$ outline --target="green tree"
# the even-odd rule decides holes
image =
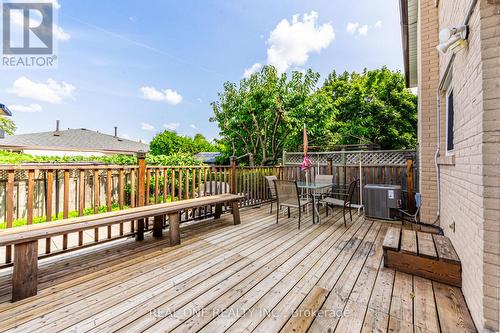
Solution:
[[[221,141],[226,145],[226,152],[234,150],[235,155],[253,154],[256,162],[262,164],[268,164],[276,162],[286,144],[288,138],[302,131],[301,123],[314,118],[313,110],[309,108],[306,102],[313,91],[320,75],[310,70],[304,73],[294,71],[288,80],[287,73],[279,74],[273,66],[265,66],[261,71],[241,80],[239,85],[229,82],[224,83],[224,91],[218,94],[218,100],[211,104],[214,114],[210,121],[217,122],[220,130]]]
[[[371,143],[378,144],[383,149],[407,149],[416,147],[417,135],[417,97],[406,88],[402,73],[389,70],[385,67],[360,73],[345,73],[338,75],[334,72],[329,75],[321,88],[315,89],[319,75],[309,70],[305,73],[293,72],[288,80],[286,73],[279,75],[272,66],[265,66],[260,72],[253,74],[250,78],[240,80],[239,85],[226,81],[223,91],[218,95],[218,101],[211,103],[215,115],[210,119],[218,124],[221,138],[218,142],[223,145],[223,159],[234,153],[238,156],[248,153],[254,154],[256,163],[266,164],[275,162],[284,149],[291,151],[298,151],[302,144],[302,129],[305,124],[308,131],[309,145],[319,146],[326,150],[337,144],[348,144]]]
[[[154,155],[170,155],[174,153],[180,152],[186,141],[184,137],[177,135],[177,132],[165,130],[154,137],[150,143],[150,153]]]
[[[2,129],[5,133],[9,135],[13,135],[15,132],[17,128],[17,127],[13,120],[9,118],[2,116],[0,116],[0,129]]]
[[[179,135],[176,132],[165,130],[154,137],[150,143],[150,153],[154,155],[170,155],[178,153],[190,154],[193,155],[203,151],[217,151],[217,149],[214,145],[207,141],[205,137],[201,134],[196,134],[193,138],[185,136]]]
[[[324,129],[324,136],[327,140],[322,144],[340,144],[373,143],[378,144],[383,149],[404,149],[415,148],[417,140],[417,97],[406,88],[403,74],[384,68],[367,71],[366,69],[362,74],[346,72],[339,76],[334,72],[329,75],[322,88],[314,94],[327,98],[323,102],[331,116]]]

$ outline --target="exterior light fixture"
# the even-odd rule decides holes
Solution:
[[[439,38],[440,44],[436,48],[442,53],[446,53],[448,49],[456,44],[461,41],[467,39],[468,29],[466,25],[462,25],[457,27],[449,28],[442,29],[439,34]]]

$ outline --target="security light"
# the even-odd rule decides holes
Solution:
[[[440,52],[445,53],[450,47],[456,43],[461,40],[465,40],[467,38],[467,34],[468,30],[466,25],[462,25],[457,27],[449,28],[442,29],[439,34],[439,38],[440,44],[436,47]]]

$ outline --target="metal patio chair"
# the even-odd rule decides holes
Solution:
[[[276,199],[276,191],[275,187],[274,180],[278,180],[276,176],[265,176],[264,178],[266,179],[269,189],[271,198],[272,200],[271,202],[270,213],[272,213],[273,205],[273,201],[277,200]]]
[[[301,199],[297,185],[296,181],[277,180],[277,178],[274,182],[277,200],[277,208],[276,223],[278,223],[279,216],[279,212],[281,207],[287,207],[288,218],[290,218],[290,208],[298,208],[298,227],[300,230],[301,216],[302,208],[311,203],[311,199]]]
[[[346,222],[345,211],[347,207],[349,210],[350,219],[352,222],[352,214],[351,210],[352,200],[353,195],[359,181],[359,178],[350,183],[347,191],[343,195],[344,199],[338,199],[330,196],[322,199],[321,202],[326,203],[327,207],[326,208],[326,213],[328,216],[328,206],[342,206],[343,215],[344,219],[344,225],[347,226]]]

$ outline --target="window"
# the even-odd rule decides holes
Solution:
[[[447,93],[446,102],[446,148],[448,152],[450,152],[454,150],[454,111],[453,94],[453,90],[451,90]]]

